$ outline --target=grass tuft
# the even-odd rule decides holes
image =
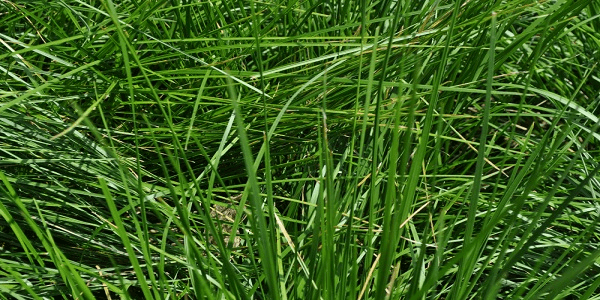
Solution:
[[[322,1],[122,1],[0,1],[0,299],[417,299],[599,299],[600,280],[599,227],[600,168],[599,97],[600,5],[597,1]]]

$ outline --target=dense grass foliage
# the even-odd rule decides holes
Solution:
[[[600,299],[600,129],[600,71],[600,2],[591,0],[421,1],[198,1],[100,0],[19,1],[1,0],[0,13],[0,299],[471,299]]]

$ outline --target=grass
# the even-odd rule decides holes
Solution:
[[[0,299],[600,299],[600,174],[599,96],[600,4],[596,1],[318,1],[40,1],[14,2],[2,0],[0,12]]]

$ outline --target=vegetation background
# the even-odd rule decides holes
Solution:
[[[0,0],[0,299],[8,299],[552,299],[600,299],[600,202],[599,104],[600,2],[593,0],[414,1],[298,0],[178,0],[22,1]]]

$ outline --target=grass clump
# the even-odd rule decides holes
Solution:
[[[599,93],[600,5],[597,1],[297,1],[285,2],[253,1],[32,1],[22,2],[0,1],[0,295],[2,299],[98,298],[161,299],[598,299],[600,287],[598,237],[600,177]]]

